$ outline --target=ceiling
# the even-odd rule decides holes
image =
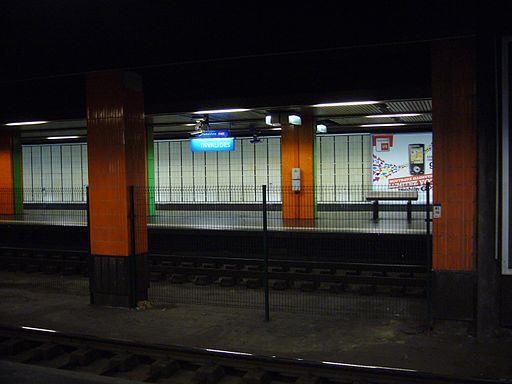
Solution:
[[[392,100],[380,101],[376,104],[320,107],[290,106],[278,108],[257,108],[241,112],[214,113],[206,115],[193,113],[165,114],[146,115],[145,119],[147,127],[154,127],[155,139],[188,138],[195,128],[197,121],[207,117],[210,129],[228,129],[232,136],[271,135],[280,135],[279,128],[266,125],[265,116],[275,112],[283,112],[299,114],[312,113],[317,123],[327,126],[327,133],[367,132],[392,131],[407,131],[430,130],[432,121],[432,104],[431,99],[415,99],[413,100]],[[51,136],[77,135],[81,137],[74,141],[84,141],[87,132],[85,119],[53,121],[45,124],[20,126],[23,143],[42,142],[47,142],[46,137]],[[389,115],[398,113],[418,114],[414,116],[394,117],[368,118],[367,115]],[[362,127],[369,124],[401,124],[400,126]]]

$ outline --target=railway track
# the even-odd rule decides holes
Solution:
[[[380,264],[290,260],[272,259],[269,263],[269,278],[271,286],[275,290],[298,289],[305,291],[314,291],[323,286],[335,292],[351,291],[366,294],[381,293],[395,295],[425,296],[429,275],[422,265]],[[188,284],[205,285],[216,284],[226,287],[243,285],[249,288],[262,287],[264,260],[252,258],[235,258],[189,255],[177,255],[156,253],[150,255],[150,279],[155,282],[167,281],[172,284]],[[35,273],[88,276],[87,252],[83,251],[30,249],[24,248],[0,248],[0,269],[11,271],[23,271],[29,273]]]
[[[423,383],[427,384],[460,383],[504,383],[499,381],[440,376],[411,370],[347,364],[340,362],[317,362],[300,359],[285,359],[273,356],[269,357],[242,352],[210,349],[198,349],[174,346],[153,345],[108,339],[101,339],[89,336],[63,334],[54,330],[23,327],[0,327],[0,359],[8,361],[82,373],[86,377],[93,375],[116,377],[141,382],[167,383],[222,384],[236,383],[247,384],[282,384],[286,383],[307,384],[338,384]]]

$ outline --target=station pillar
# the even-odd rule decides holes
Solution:
[[[458,39],[432,42],[432,80],[433,148],[434,152],[433,193],[434,203],[441,205],[441,217],[433,219],[432,246],[432,264],[434,276],[433,293],[434,317],[461,320],[473,320],[475,309],[475,278],[477,194],[477,159],[476,93],[475,41],[471,39]]]
[[[136,74],[118,71],[108,71],[89,75],[86,82],[88,145],[89,206],[90,249],[92,261],[91,302],[98,305],[134,307],[138,301],[147,299],[148,280],[147,197],[147,133],[144,123],[144,104],[141,80]]]
[[[315,136],[314,119],[309,110],[302,114],[302,121],[301,125],[293,125],[286,123],[282,123],[281,138],[281,167],[282,189],[282,212],[284,220],[293,220],[297,219],[306,220],[314,220],[316,212],[316,206],[314,168],[314,154]],[[295,167],[300,169],[300,191],[294,191],[292,187],[292,171]]]
[[[21,214],[23,210],[22,172],[22,165],[21,146],[19,133],[9,130],[0,130],[0,214],[6,215]]]

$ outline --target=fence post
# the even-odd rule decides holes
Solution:
[[[432,262],[431,239],[431,224],[430,191],[431,187],[430,182],[426,182],[426,209],[425,213],[426,233],[426,245],[427,267],[427,295],[427,314],[428,328],[431,329],[433,328],[433,314],[432,291],[433,278],[432,273]]]
[[[267,220],[267,186],[262,184],[262,193],[263,225],[263,242],[264,264],[264,268],[263,275],[265,294],[265,320],[267,323],[270,319],[269,310],[269,292],[268,269],[268,243]]]
[[[136,217],[135,212],[135,197],[134,186],[129,186],[129,217],[130,239],[130,250],[128,266],[129,272],[130,305],[131,307],[135,308],[137,304],[136,294],[137,290],[136,281],[136,250],[135,227],[135,221]]]
[[[95,275],[94,270],[94,266],[93,257],[91,251],[91,237],[90,214],[90,205],[89,190],[89,186],[86,186],[86,220],[88,239],[88,264],[89,284],[90,300],[90,304],[93,305],[94,303],[94,286],[95,282],[94,275]]]

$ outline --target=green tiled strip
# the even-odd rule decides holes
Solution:
[[[12,144],[12,153],[13,175],[14,202],[15,214],[21,214],[23,211],[23,196],[22,173],[22,150],[21,143],[19,135],[13,135]]]
[[[155,191],[154,162],[154,149],[153,128],[148,126],[147,131],[147,176],[148,198],[148,214],[151,216],[155,215]]]

